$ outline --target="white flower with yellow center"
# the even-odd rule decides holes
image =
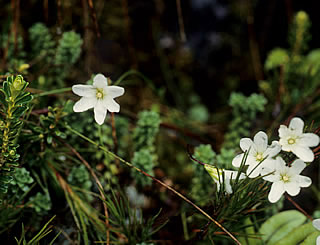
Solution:
[[[254,178],[258,176],[265,165],[268,165],[269,161],[281,151],[281,147],[277,141],[273,141],[269,147],[268,144],[268,136],[263,131],[259,131],[254,137],[253,141],[249,138],[242,138],[240,141],[240,147],[244,152],[248,151],[248,155],[244,165],[249,165],[246,173],[250,178]],[[242,161],[245,154],[243,153],[236,156],[232,161],[232,165],[236,167],[240,167]]]
[[[313,133],[303,133],[304,126],[304,122],[300,118],[294,117],[290,122],[289,127],[285,126],[286,125],[281,125],[279,129],[279,135],[280,139],[279,142],[282,147],[282,151],[292,152],[299,158],[305,162],[312,162],[314,159],[314,154],[310,147],[316,147],[319,143],[319,136]]]
[[[300,174],[306,166],[306,163],[299,159],[297,159],[292,163],[291,167],[286,166],[285,161],[281,157],[277,157],[275,160],[262,170],[261,175],[268,175],[262,178],[272,183],[271,189],[269,193],[268,198],[271,203],[274,203],[278,201],[282,195],[286,192],[291,196],[295,196],[299,194],[301,187],[306,187],[310,186],[312,182],[309,177],[300,175]]]
[[[217,189],[220,190],[220,183],[221,185],[224,181],[224,185],[225,191],[229,194],[233,193],[230,181],[236,179],[237,175],[238,175],[238,171],[234,171],[221,169],[217,169],[216,167],[211,165],[205,164],[204,166],[205,168],[216,184],[217,185]],[[239,177],[239,179],[243,179],[246,177],[245,176],[242,172]],[[223,176],[224,174],[224,178]]]
[[[94,113],[95,121],[100,125],[102,125],[105,119],[107,111],[114,112],[120,112],[120,105],[113,99],[120,96],[124,94],[124,88],[117,86],[108,86],[108,82],[106,77],[101,74],[97,74],[93,80],[93,85],[76,85],[72,86],[72,91],[76,94],[83,97],[79,101],[74,104],[73,110],[76,112],[82,112],[92,108],[94,108]]]

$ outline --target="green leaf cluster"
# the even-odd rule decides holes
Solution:
[[[28,106],[33,97],[30,93],[25,91],[28,84],[21,75],[16,76],[8,76],[6,81],[3,84],[3,88],[0,89],[0,100],[1,104],[0,113],[0,179],[0,190],[2,193],[6,193],[8,188],[8,184],[12,179],[13,172],[16,167],[19,166],[19,158],[20,156],[17,151],[18,145],[17,141],[23,122],[21,118],[29,108]]]
[[[274,215],[268,219],[262,224],[257,232],[251,228],[253,224],[249,222],[248,226],[245,230],[247,236],[240,239],[240,242],[244,245],[258,245],[262,244],[271,245],[296,244],[301,244],[305,245],[312,244],[316,244],[316,238],[320,235],[320,231],[316,230],[313,226],[311,222],[307,222],[307,217],[303,214],[295,210],[289,210],[287,211],[283,211]],[[255,238],[248,238],[253,237]]]
[[[220,155],[218,158],[219,167],[223,167],[228,169],[232,168],[231,163],[234,156],[234,152],[239,146],[239,142],[242,137],[250,135],[250,130],[259,112],[264,112],[267,101],[263,95],[257,94],[252,94],[248,97],[240,93],[233,92],[230,97],[229,104],[232,108],[232,119],[228,127],[228,131],[225,135],[224,142],[222,146]]]
[[[153,169],[156,164],[157,158],[154,145],[161,121],[160,116],[157,112],[151,111],[143,111],[138,114],[138,119],[136,128],[134,130],[133,135],[134,149],[135,151],[133,156],[132,163],[139,168],[151,175],[153,175]],[[136,171],[131,170],[131,175],[136,181],[138,185],[143,187],[149,185],[152,183],[151,179],[147,178]]]

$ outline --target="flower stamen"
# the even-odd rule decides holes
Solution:
[[[96,95],[97,99],[103,99],[104,95],[103,90],[101,89],[97,89]]]
[[[261,153],[257,153],[256,156],[256,160],[259,161],[263,160],[263,155]]]
[[[289,138],[288,140],[288,144],[291,145],[296,143],[296,139],[292,138]]]
[[[286,174],[280,174],[280,180],[285,183],[290,182],[290,177]]]

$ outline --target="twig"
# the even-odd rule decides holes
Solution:
[[[99,30],[99,28],[97,20],[96,12],[95,12],[92,0],[88,0],[88,4],[90,9],[92,20],[94,24],[97,37],[100,38],[101,34]]]
[[[187,198],[170,186],[159,180],[149,174],[138,168],[129,162],[123,159],[107,149],[101,146],[97,143],[89,138],[83,135],[69,126],[65,125],[66,129],[74,133],[92,144],[96,146],[100,149],[104,151],[108,154],[114,158],[120,159],[118,160],[123,163],[129,167],[132,168],[146,176],[150,178],[167,189],[171,191],[196,209],[206,217],[214,223],[221,229],[229,236],[238,244],[241,245],[241,243],[225,228],[222,225],[203,210]]]
[[[181,41],[184,43],[186,42],[186,36],[185,31],[183,18],[181,4],[181,0],[176,0],[177,12],[178,16],[179,28]]]
[[[111,243],[110,242],[109,222],[109,218],[108,211],[106,203],[106,199],[103,190],[103,188],[100,182],[95,173],[87,161],[71,146],[68,143],[64,142],[63,142],[79,159],[88,169],[95,180],[99,188],[98,187],[102,200],[103,198],[103,204],[106,220],[105,219],[106,229],[107,244]]]
[[[296,203],[289,195],[285,194],[285,196],[297,209],[305,215],[308,219],[312,221],[313,220],[311,216]]]

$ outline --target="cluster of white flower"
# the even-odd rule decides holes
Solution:
[[[269,201],[273,203],[277,202],[285,192],[292,196],[296,196],[300,191],[301,187],[306,187],[310,186],[312,182],[310,178],[300,174],[306,166],[306,162],[312,162],[314,159],[314,154],[310,147],[316,147],[319,143],[319,136],[313,133],[303,133],[304,123],[300,118],[295,117],[290,122],[289,127],[281,125],[279,129],[279,141],[273,141],[271,145],[268,145],[268,138],[265,132],[259,131],[254,137],[253,141],[248,138],[241,139],[240,144],[242,151],[247,153],[247,158],[244,159],[245,153],[240,154],[235,157],[232,162],[233,166],[240,167],[242,161],[245,161],[245,165],[248,165],[246,173],[249,178],[254,178],[260,175],[263,176],[264,180],[272,182],[271,190],[268,196]],[[298,158],[291,164],[287,165],[279,154],[281,150],[294,153]]]

